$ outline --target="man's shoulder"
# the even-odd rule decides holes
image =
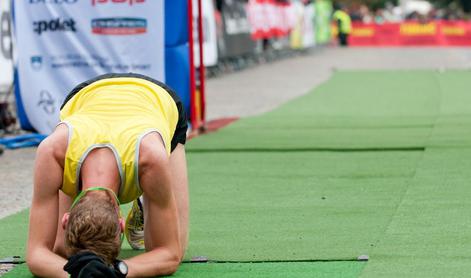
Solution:
[[[56,159],[62,164],[65,158],[65,154],[67,150],[68,140],[69,136],[69,132],[67,126],[63,125],[58,125],[54,131],[41,143],[38,149],[38,153],[43,152],[48,155],[52,155]]]

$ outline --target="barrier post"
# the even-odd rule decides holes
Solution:
[[[198,0],[197,4],[198,16],[197,20],[198,24],[198,38],[200,66],[198,72],[199,76],[197,85],[196,78],[196,70],[194,60],[194,38],[193,33],[194,29],[193,12],[193,1],[189,0],[188,2],[189,10],[189,31],[190,65],[190,84],[191,94],[190,92],[191,119],[190,117],[193,132],[197,133],[204,130],[205,118],[205,71],[203,57],[204,57],[203,46],[204,42],[202,8],[201,0]]]
[[[192,130],[197,130],[199,127],[199,123],[197,117],[197,112],[196,89],[195,75],[194,54],[194,49],[193,26],[193,5],[192,0],[188,0],[188,22],[189,26],[188,30],[189,42],[189,51],[190,73],[190,121],[192,126]]]
[[[201,118],[200,118],[202,126],[201,126],[204,130],[204,126],[206,118],[206,114],[205,91],[205,76],[204,53],[204,44],[203,21],[203,17],[202,0],[198,0],[198,32],[199,54],[199,62],[200,60],[199,74],[200,84],[199,82],[200,104],[200,114]]]

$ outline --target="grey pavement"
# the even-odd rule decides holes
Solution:
[[[439,70],[454,69],[471,69],[471,49],[463,48],[432,48],[354,48],[350,49],[328,48],[313,51],[309,53],[254,67],[241,71],[212,78],[207,81],[207,114],[208,120],[229,117],[246,117],[266,112],[293,98],[307,93],[313,88],[326,81],[335,70],[391,69],[435,69]],[[29,206],[32,194],[32,179],[35,148],[11,151],[7,150],[0,157],[0,218],[19,211]]]

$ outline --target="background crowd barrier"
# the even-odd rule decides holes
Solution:
[[[467,21],[435,21],[426,23],[414,22],[375,24],[370,24],[354,23],[352,32],[349,38],[349,42],[351,46],[471,46],[471,22]]]
[[[313,1],[242,0],[237,1],[231,0],[217,0],[214,6],[214,13],[216,38],[213,43],[218,52],[217,64],[204,63],[206,67],[217,66],[232,61],[236,63],[238,59],[251,58],[257,58],[272,50],[279,51],[310,48],[316,45],[315,27],[316,21],[316,10]],[[330,19],[326,18],[325,24],[329,24]],[[205,49],[205,55],[212,52]]]
[[[288,56],[300,50],[305,50],[330,42],[330,18],[332,4],[330,0],[318,0],[314,1],[306,0],[215,0],[214,5],[214,13],[216,39],[212,42],[213,48],[217,49],[217,63],[205,63],[204,65],[209,68],[209,76],[228,70],[237,70],[251,64],[275,59]],[[205,55],[212,52],[205,47]]]

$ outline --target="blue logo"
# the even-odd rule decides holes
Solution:
[[[92,33],[99,35],[134,35],[143,34],[147,32],[147,20],[140,18],[120,18],[105,18],[93,19],[91,23],[92,27]]]
[[[42,56],[32,56],[31,59],[31,65],[34,70],[38,71],[42,68],[43,60]]]

